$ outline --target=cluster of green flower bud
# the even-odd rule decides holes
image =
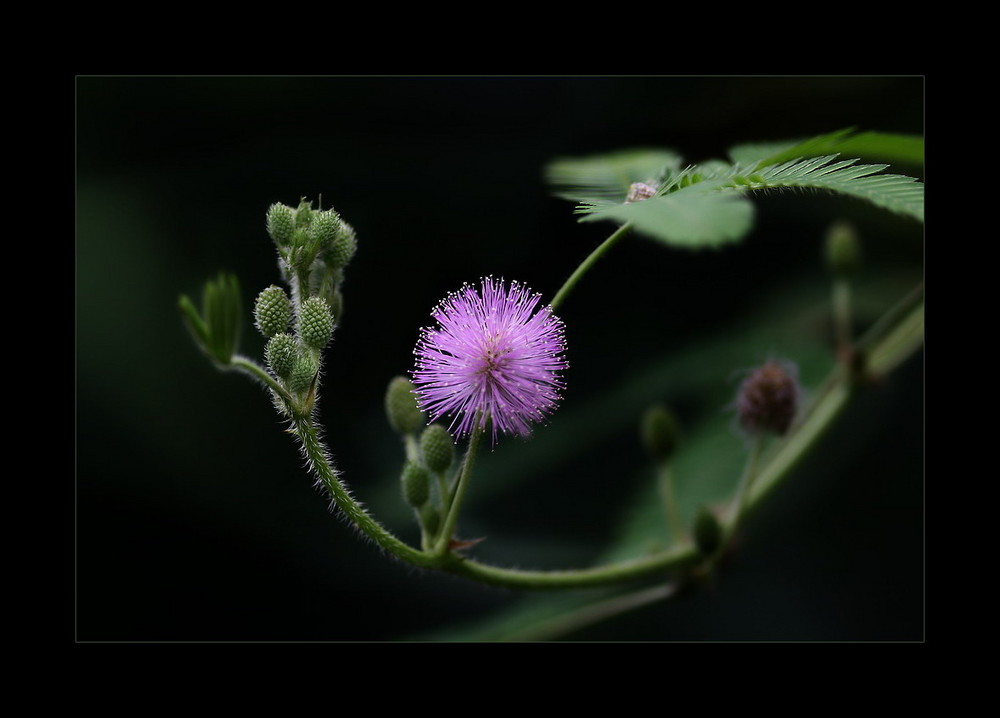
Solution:
[[[282,277],[291,284],[291,295],[278,285],[269,286],[258,295],[254,308],[255,325],[266,339],[265,360],[270,371],[289,392],[300,396],[312,393],[322,364],[322,351],[329,343],[341,315],[343,300],[340,288],[346,266],[355,253],[357,244],[355,232],[333,209],[314,210],[311,202],[304,199],[295,207],[275,202],[266,212],[266,228],[278,251]]]
[[[396,376],[389,382],[385,396],[385,407],[387,418],[392,428],[406,439],[409,457],[404,466],[400,478],[403,498],[416,512],[425,536],[435,536],[439,528],[442,514],[450,497],[441,495],[447,492],[446,474],[453,465],[455,457],[455,446],[451,435],[445,427],[439,424],[426,425],[426,416],[419,408],[412,383],[405,376]],[[440,490],[435,492],[431,489],[435,477]],[[437,501],[432,500],[437,493]]]
[[[309,391],[320,366],[320,352],[330,341],[334,327],[334,317],[323,297],[310,297],[300,306],[295,323],[295,335],[287,331],[292,323],[292,303],[283,289],[272,285],[261,292],[257,299],[254,311],[257,327],[268,340],[265,349],[265,360],[272,373],[291,391],[299,394]]]
[[[296,208],[276,202],[267,210],[266,227],[279,253],[279,263],[283,276],[293,284],[299,302],[313,296],[323,297],[338,320],[341,314],[343,298],[340,290],[345,268],[356,252],[357,242],[355,231],[334,209],[314,210],[311,203],[303,198]]]

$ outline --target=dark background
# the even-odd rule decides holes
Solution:
[[[329,353],[321,415],[336,462],[359,497],[394,531],[413,541],[412,524],[394,485],[402,451],[382,417],[381,400],[388,379],[411,368],[413,345],[434,304],[447,292],[487,274],[519,279],[550,298],[583,257],[614,229],[609,223],[578,224],[571,203],[549,196],[541,172],[552,158],[644,146],[675,148],[691,163],[721,156],[736,143],[806,137],[845,128],[924,134],[924,78],[917,77],[81,77],[76,80],[77,237],[76,576],[75,629],[80,641],[191,641],[432,640],[461,637],[533,598],[416,571],[389,560],[328,512],[262,390],[235,374],[218,374],[190,342],[175,306],[180,292],[199,297],[202,282],[221,268],[238,273],[248,311],[256,292],[279,279],[263,216],[271,202],[321,197],[357,229],[360,249],[346,276],[344,319]],[[632,237],[604,259],[565,305],[571,364],[564,408],[524,446],[499,446],[470,495],[468,534],[488,533],[482,550],[500,562],[542,568],[587,565],[612,538],[643,474],[631,410],[597,416],[587,407],[658,357],[677,357],[724,337],[732,323],[753,322],[786,285],[803,280],[825,292],[818,257],[822,231],[837,216],[855,220],[866,240],[866,278],[876,291],[895,285],[881,277],[922,276],[922,226],[838,197],[784,194],[759,197],[756,229],[744,243],[715,251],[687,252]],[[923,366],[918,356],[879,391],[863,397],[754,523],[745,550],[713,591],[658,604],[561,637],[572,640],[921,640],[923,636]],[[672,378],[669,399],[692,424],[724,407],[732,372],[754,364],[768,348],[749,347],[720,359],[718,397]],[[568,462],[545,463],[547,430],[555,437],[562,413],[608,427],[606,443],[588,442]],[[247,319],[242,352],[259,358],[263,344]],[[518,455],[540,469],[529,481]]]

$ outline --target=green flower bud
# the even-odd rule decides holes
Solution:
[[[276,376],[286,379],[291,375],[299,349],[296,339],[288,333],[279,333],[272,337],[265,346],[265,359],[268,366]]]
[[[445,427],[439,424],[432,424],[423,431],[420,440],[420,449],[426,466],[432,471],[438,473],[444,472],[451,466],[454,456],[454,444],[450,434]]]
[[[300,228],[308,227],[312,223],[313,217],[313,213],[311,209],[311,201],[307,201],[303,197],[294,213],[295,227]]]
[[[288,379],[288,387],[292,392],[301,393],[306,391],[312,386],[314,378],[318,370],[318,363],[312,352],[306,351],[300,351],[296,355],[292,369]]]
[[[257,298],[254,311],[256,326],[266,338],[287,330],[292,318],[292,307],[290,299],[284,289],[275,285],[271,285],[260,293]]]
[[[420,521],[426,532],[430,536],[434,536],[438,532],[441,522],[440,510],[432,503],[428,502],[422,505],[419,510],[419,515]]]
[[[348,223],[341,221],[341,226],[331,245],[324,251],[323,259],[330,267],[341,268],[347,265],[356,253],[357,241],[354,229]]]
[[[723,531],[718,519],[712,511],[703,506],[699,510],[696,516],[693,528],[693,534],[696,546],[703,555],[710,556],[714,554],[722,544]]]
[[[853,273],[861,265],[861,245],[856,231],[852,224],[845,221],[833,223],[826,233],[824,250],[827,266],[835,275],[847,275]]]
[[[430,476],[426,468],[414,461],[408,461],[404,467],[401,478],[403,496],[407,503],[415,508],[424,505],[428,501],[430,494]]]
[[[645,449],[653,459],[659,462],[665,461],[672,457],[677,448],[679,429],[677,421],[673,414],[665,407],[661,405],[655,405],[648,408],[642,418],[640,426],[640,438]]]
[[[391,380],[388,386],[385,398],[385,406],[388,420],[393,429],[401,434],[415,434],[425,423],[424,413],[418,408],[412,384],[409,380],[402,376],[397,376]]]
[[[292,235],[295,228],[295,216],[292,208],[276,202],[267,210],[266,223],[267,232],[278,247],[287,247],[292,241]]]
[[[330,209],[325,211],[315,213],[313,219],[310,230],[318,242],[321,248],[326,249],[332,246],[341,230],[342,220],[334,210]]]
[[[334,318],[325,299],[321,297],[315,296],[309,298],[302,304],[298,318],[298,334],[305,344],[316,349],[322,349],[330,342],[334,325]]]

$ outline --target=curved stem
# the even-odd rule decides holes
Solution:
[[[265,370],[255,362],[241,355],[234,355],[231,360],[230,365],[234,370],[240,371],[256,379],[268,387],[283,399],[291,410],[297,407],[295,400],[287,390],[283,387]]]
[[[653,577],[662,577],[666,572],[688,566],[700,560],[698,552],[692,546],[683,546],[638,558],[584,569],[540,571],[501,568],[450,554],[451,561],[439,568],[450,573],[492,585],[514,588],[537,589],[562,589],[604,586]]]
[[[382,548],[400,559],[418,566],[431,567],[436,563],[425,553],[410,546],[396,537],[376,520],[354,499],[333,468],[325,448],[319,439],[317,431],[309,418],[299,418],[294,421],[295,431],[301,441],[303,452],[316,475],[329,492],[339,509],[344,512],[352,523]]]
[[[628,233],[631,225],[627,223],[620,227],[601,244],[581,263],[556,294],[550,304],[553,311],[557,309],[571,292],[576,285],[600,258]]]
[[[584,569],[541,571],[502,568],[478,562],[451,552],[442,554],[425,552],[412,547],[400,540],[379,523],[354,499],[333,468],[310,417],[298,417],[293,422],[309,463],[338,506],[357,528],[390,554],[417,567],[439,570],[488,584],[512,588],[539,589],[560,589],[602,586],[661,576],[666,572],[691,566],[704,559],[692,545],[685,545],[634,559]],[[741,515],[754,507],[785,478],[841,412],[851,395],[852,387],[836,368],[826,386],[800,425],[795,427],[760,470],[743,495]],[[899,322],[895,330],[889,331],[869,348],[883,364],[895,366],[918,347],[923,334],[923,307],[922,302]],[[461,475],[449,520],[453,529],[463,484],[467,484],[474,448],[470,440],[470,451]],[[251,363],[247,366],[234,359],[234,363],[255,376],[262,370]]]

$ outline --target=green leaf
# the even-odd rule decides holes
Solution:
[[[802,140],[790,140],[740,145],[730,149],[730,158],[734,163],[745,166],[756,165],[761,166],[775,164],[800,158],[831,154],[842,140],[854,131],[849,128]]]
[[[179,308],[185,323],[199,347],[212,359],[222,365],[228,365],[237,349],[241,332],[242,318],[242,307],[238,279],[232,274],[220,273],[217,279],[206,282],[203,291],[202,313],[198,312],[193,303],[187,296],[182,295],[179,300]]]
[[[737,241],[749,231],[753,223],[754,209],[751,203],[741,196],[712,190],[713,184],[702,182],[667,194],[628,204],[593,205],[584,220],[610,219],[622,223],[629,222],[635,231],[670,245],[692,248],[711,247]]]
[[[669,150],[630,150],[575,159],[563,158],[550,163],[545,174],[558,195],[581,203],[576,212],[585,216],[580,221],[607,220],[630,224],[633,230],[670,245],[694,248],[718,246],[741,240],[751,228],[755,212],[745,197],[749,191],[787,188],[822,189],[862,199],[875,205],[923,221],[923,185],[914,178],[897,174],[881,174],[886,164],[857,164],[858,159],[836,160],[838,154],[829,150],[841,147],[863,150],[865,154],[891,156],[922,165],[923,139],[918,137],[871,132],[857,134],[850,128],[805,140],[740,145],[731,151],[735,166],[716,160],[680,170],[680,157]],[[657,196],[639,201],[624,203],[631,182],[648,181],[659,187]]]
[[[206,350],[209,339],[208,328],[191,299],[184,294],[179,297],[178,307],[182,313],[182,318],[193,338],[199,346]]]
[[[872,131],[857,133],[852,129],[845,129],[803,140],[796,140],[743,144],[730,149],[729,155],[733,162],[746,166],[754,164],[760,166],[777,164],[795,159],[834,154],[850,155],[871,160],[923,168],[924,146],[923,138],[919,136],[876,132]]]
[[[854,136],[844,141],[838,146],[838,150],[841,154],[860,157],[889,163],[895,165],[903,164],[923,168],[924,160],[924,141],[922,136],[892,134],[873,132],[865,132]]]
[[[888,165],[856,165],[857,159],[835,161],[836,154],[802,160],[787,162],[762,168],[751,173],[749,185],[733,183],[732,188],[739,190],[755,190],[777,188],[800,188],[823,189],[859,198],[886,209],[924,221],[924,186],[914,178],[895,174],[879,174]]]
[[[578,201],[608,201],[623,202],[632,183],[655,181],[670,173],[675,172],[680,168],[681,158],[673,151],[666,149],[630,149],[578,158],[556,158],[545,169],[546,179],[557,196]]]

